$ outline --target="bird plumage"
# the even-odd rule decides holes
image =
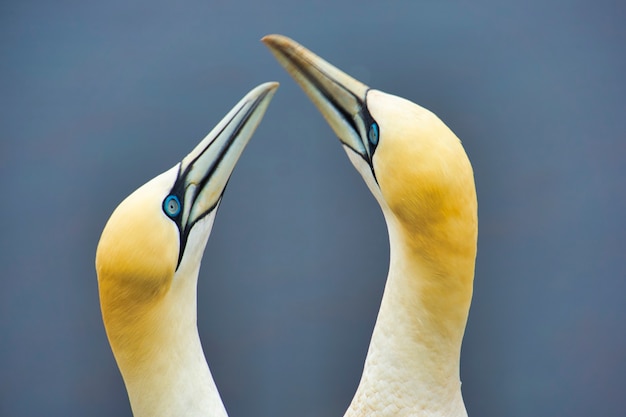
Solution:
[[[250,91],[224,118],[179,164],[148,182],[125,199],[114,211],[103,230],[96,253],[96,265],[102,314],[108,338],[125,383],[135,417],[182,416],[226,416],[226,412],[204,356],[197,329],[196,292],[200,263],[212,226],[216,211],[233,168],[264,114],[278,84],[266,83]]]
[[[459,374],[460,350],[472,295],[477,236],[477,204],[472,168],[460,141],[448,127],[431,112],[405,99],[373,89],[346,74],[294,41],[281,35],[268,35],[263,40],[280,63],[301,86],[336,133],[353,164],[360,173],[380,205],[387,224],[390,246],[390,266],[383,297],[358,388],[345,416],[467,416],[461,393]]]

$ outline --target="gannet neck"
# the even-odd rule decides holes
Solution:
[[[461,344],[472,294],[473,266],[472,253],[465,257],[451,252],[442,255],[436,263],[415,251],[403,236],[404,232],[396,221],[388,219],[390,246],[390,267],[382,301],[358,389],[345,416],[395,416],[399,415],[428,416],[450,416],[459,417],[467,415],[462,398],[459,370]],[[465,268],[457,269],[461,264]]]
[[[133,412],[135,417],[198,416],[226,417],[227,414],[204,356],[197,329],[196,318],[196,291],[197,271],[191,276],[177,276],[170,290],[157,305],[147,307],[146,311],[137,312],[144,317],[133,323],[119,333],[109,335],[121,371],[123,375]]]

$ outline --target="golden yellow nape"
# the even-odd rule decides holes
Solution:
[[[373,89],[348,75],[289,38],[279,35],[269,35],[262,39],[278,61],[300,85],[338,136],[350,159],[381,206],[388,227],[390,247],[390,266],[379,313],[371,340],[360,383],[346,416],[384,416],[411,415],[460,417],[467,415],[462,397],[459,373],[460,350],[472,295],[477,236],[477,204],[472,168],[460,141],[448,127],[431,112],[408,100]]]
[[[106,224],[97,248],[96,261],[102,316],[109,341],[126,386],[133,413],[136,417],[185,416],[226,416],[226,411],[204,356],[197,329],[196,292],[200,263],[224,189],[239,157],[261,120],[277,87],[278,83],[265,83],[251,90],[181,162],[136,190],[117,207]]]

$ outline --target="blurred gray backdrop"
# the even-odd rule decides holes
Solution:
[[[388,253],[386,229],[379,208],[321,116],[258,40],[267,33],[287,34],[370,86],[408,98],[436,112],[462,139],[474,166],[479,198],[480,233],[474,298],[463,347],[462,368],[463,392],[470,416],[619,416],[626,410],[626,219],[626,7],[624,1],[386,1],[181,1],[13,1],[0,4],[0,182],[2,193],[0,267],[0,416],[131,416],[130,407],[101,322],[93,257],[102,227],[117,204],[138,186],[177,163],[250,88],[272,79],[282,83],[262,123],[233,174],[204,257],[199,284],[199,325],[206,356],[231,417],[342,416],[357,386],[386,276]]]

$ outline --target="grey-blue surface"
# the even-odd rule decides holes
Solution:
[[[408,98],[434,111],[460,136],[473,163],[478,188],[480,229],[474,298],[463,348],[461,376],[469,416],[618,416],[626,407],[626,310],[626,7],[622,1],[396,1],[392,2],[336,1],[186,2],[112,1],[25,1],[0,4],[0,182],[2,194],[0,225],[0,416],[130,416],[130,407],[100,319],[94,262],[95,246],[109,214],[128,193],[181,159],[250,88],[274,79],[282,83],[259,129],[233,173],[204,257],[198,295],[200,331],[208,361],[231,416],[342,416],[356,387],[384,285],[388,256],[386,229],[380,210],[322,117],[259,41],[268,32],[288,35],[373,87]]]

